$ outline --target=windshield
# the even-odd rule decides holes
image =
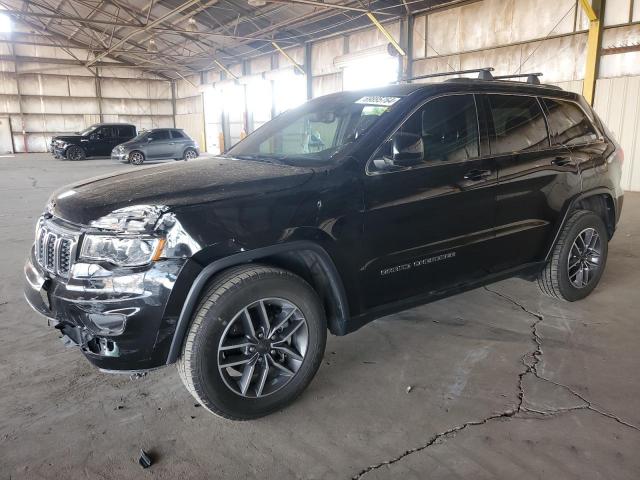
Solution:
[[[139,141],[145,139],[148,135],[151,132],[147,131],[142,131],[132,139],[129,141],[132,142]]]
[[[96,129],[98,125],[91,125],[84,130],[79,133],[81,136],[85,136],[89,135],[92,131]]]
[[[356,140],[375,124],[378,120],[399,98],[395,97],[363,97],[352,93],[327,97],[319,101],[312,101],[298,108],[286,112],[264,125],[228,151],[228,155],[239,159],[291,161],[297,164],[307,162],[324,162],[329,160],[346,145]]]

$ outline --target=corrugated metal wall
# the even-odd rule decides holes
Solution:
[[[101,121],[131,123],[142,129],[173,126],[173,112],[171,82],[154,75],[133,68],[98,67],[96,77],[92,71],[78,65],[77,58],[87,58],[87,50],[73,49],[70,53],[60,48],[15,44],[13,51],[8,43],[0,43],[0,54],[13,59],[0,61],[0,116],[9,116],[12,133],[11,149],[17,152],[42,152],[46,150],[52,136],[81,130],[90,125]],[[29,31],[18,25],[21,35],[28,35]]]
[[[625,190],[640,191],[640,75],[631,77],[609,78],[599,79],[596,85],[595,108],[599,115],[621,144],[625,154],[625,160],[623,166],[622,186]]]

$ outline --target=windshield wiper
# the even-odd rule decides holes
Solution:
[[[234,158],[242,160],[249,160],[263,162],[265,163],[278,164],[287,157],[282,156],[280,157],[262,155],[244,154],[242,155],[225,155],[225,158]]]

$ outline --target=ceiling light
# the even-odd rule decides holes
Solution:
[[[256,7],[260,7],[266,5],[267,1],[265,0],[248,0],[248,4],[251,6]]]
[[[198,31],[196,21],[194,17],[190,17],[188,20],[186,28],[187,31],[192,32],[196,32]]]
[[[148,45],[147,51],[151,53],[156,53],[158,52],[158,48],[155,42],[155,39],[151,38]]]
[[[12,30],[12,23],[10,18],[8,15],[0,13],[0,33],[10,33]]]

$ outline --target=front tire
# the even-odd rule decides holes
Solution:
[[[81,147],[73,145],[66,150],[65,154],[67,159],[70,160],[74,161],[79,160],[83,160],[85,157],[85,153],[84,151]]]
[[[601,217],[592,211],[579,210],[572,213],[562,230],[550,260],[538,277],[538,285],[541,291],[551,297],[571,302],[585,298],[593,291],[599,282],[605,268],[608,251],[608,233]]]
[[[185,386],[197,401],[212,413],[228,419],[243,420],[257,418],[281,409],[293,401],[308,385],[319,368],[326,344],[326,320],[320,300],[312,287],[301,278],[287,271],[267,266],[250,264],[229,269],[213,281],[201,299],[183,347],[182,355],[178,362],[178,370]]]
[[[132,164],[137,165],[141,165],[144,163],[145,159],[144,155],[142,152],[138,151],[134,151],[130,153],[129,158],[129,162]]]

